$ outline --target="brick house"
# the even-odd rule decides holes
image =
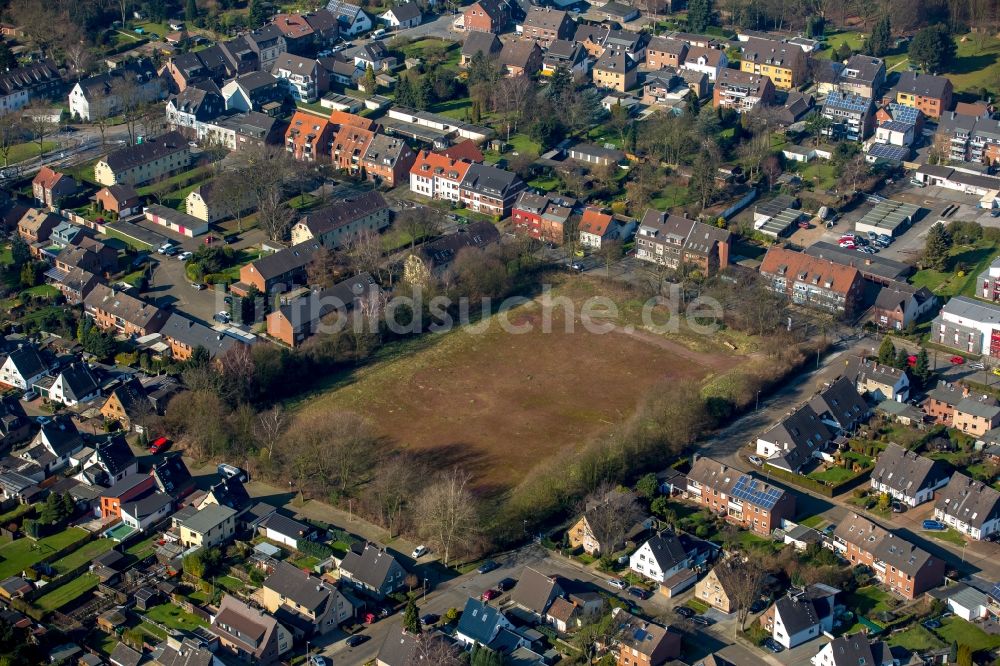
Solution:
[[[728,266],[732,234],[727,230],[648,208],[641,221],[636,236],[636,258],[641,260],[675,269],[683,265],[694,265],[705,277],[714,275]]]
[[[362,164],[364,156],[375,135],[374,130],[344,125],[334,135],[331,140],[331,150],[330,154],[331,162],[335,167],[343,170],[353,175],[359,175],[362,170]]]
[[[102,284],[94,287],[84,300],[84,310],[86,315],[92,317],[96,326],[103,330],[116,332],[123,335],[139,337],[159,331],[167,317],[168,313],[151,304]]]
[[[543,51],[535,41],[530,39],[519,39],[505,43],[499,55],[499,62],[505,68],[508,77],[531,76],[535,74],[542,68]]]
[[[681,637],[679,633],[671,632],[668,628],[633,615],[621,608],[614,608],[612,612],[618,632],[613,640],[612,653],[615,657],[617,666],[661,666],[680,656],[681,646]]]
[[[767,536],[775,529],[781,527],[783,520],[795,518],[795,499],[794,495],[707,457],[700,457],[693,465],[687,477],[687,497],[709,510],[725,515],[726,519],[756,533]]]
[[[364,152],[361,162],[362,170],[368,180],[391,188],[407,181],[409,172],[416,158],[416,154],[405,141],[396,137],[392,137],[379,133],[374,136]]]
[[[363,273],[333,285],[331,288],[320,291],[313,291],[282,306],[267,315],[267,332],[270,337],[280,341],[290,347],[298,347],[315,333],[325,318],[334,319],[338,316],[344,316],[355,307],[356,303],[365,298],[377,296],[381,290],[370,275]]]
[[[326,158],[329,154],[329,148],[335,127],[329,120],[305,111],[296,111],[291,120],[285,133],[285,143],[286,149],[296,160],[313,162],[319,157]]]
[[[176,313],[172,313],[162,326],[159,332],[170,347],[171,355],[175,360],[183,362],[191,359],[195,349],[202,347],[208,352],[209,358],[217,358],[234,348],[245,343],[232,336],[224,334],[205,325]]]
[[[63,199],[76,193],[77,187],[76,181],[72,178],[54,170],[47,166],[43,166],[36,175],[32,182],[32,190],[34,198],[43,205],[52,210],[56,210],[60,208]]]
[[[949,78],[907,71],[902,73],[894,90],[896,103],[917,109],[930,118],[937,119],[950,109],[952,104],[953,85]]]
[[[726,68],[720,71],[713,89],[713,108],[729,108],[741,113],[752,110],[759,105],[768,106],[774,101],[774,85],[768,77]]]
[[[253,286],[260,294],[269,294],[276,290],[287,291],[294,285],[304,283],[306,275],[306,267],[320,247],[319,243],[312,241],[296,245],[262,257],[243,266],[240,270],[240,281],[230,288],[241,297],[247,295]]]
[[[143,199],[130,184],[117,184],[104,187],[95,194],[95,199],[102,211],[117,213],[119,217],[124,217],[141,211]]]
[[[772,290],[785,295],[794,303],[813,307],[848,316],[855,312],[865,291],[861,273],[855,268],[772,245],[765,256],[759,272],[769,283]]]
[[[927,392],[927,396],[921,407],[925,414],[933,419],[935,423],[949,426],[953,424],[955,408],[961,400],[969,395],[969,390],[956,385],[940,382],[937,386]]]
[[[121,517],[121,508],[123,503],[138,499],[145,495],[154,491],[155,487],[155,481],[151,476],[136,472],[126,476],[101,494],[100,503],[101,516],[104,520]]]
[[[511,216],[516,232],[524,234],[541,241],[561,245],[565,239],[565,226],[576,204],[575,200],[553,194],[540,194],[526,190],[520,193],[511,211]]]
[[[544,7],[531,6],[522,24],[519,28],[519,33],[525,37],[534,40],[547,48],[554,40],[568,39],[573,35],[574,23],[570,18],[567,12]]]
[[[651,71],[656,71],[667,67],[679,69],[684,62],[689,48],[685,42],[665,37],[653,37],[649,42],[646,49],[646,66]]]
[[[511,12],[510,5],[504,0],[480,0],[465,8],[463,13],[464,29],[471,32],[482,32],[499,33],[503,31],[511,20]]]

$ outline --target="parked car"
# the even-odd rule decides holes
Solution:
[[[430,626],[436,624],[440,619],[439,615],[431,613],[427,613],[420,617],[420,621],[422,625],[426,626]]]
[[[922,623],[925,628],[930,629],[936,629],[941,627],[941,622],[937,619],[929,619]]]
[[[749,457],[749,461],[753,464],[757,466],[762,466],[764,461],[759,456],[753,455]]]
[[[899,502],[892,502],[892,513],[905,513],[907,509],[906,505]]]
[[[310,666],[330,666],[330,662],[327,658],[321,655],[312,655],[309,660]]]
[[[348,647],[356,647],[362,644],[367,641],[369,637],[367,635],[359,634],[354,634],[348,638],[345,642]]]
[[[842,238],[855,238],[856,236],[855,232],[851,231],[846,231],[842,234]]]
[[[416,559],[421,557],[429,551],[425,545],[418,545],[411,554],[411,558]]]
[[[922,521],[922,529],[927,530],[941,531],[946,529],[946,525],[940,521],[928,519]]]
[[[697,615],[691,618],[692,622],[704,626],[711,626],[715,622],[710,618],[706,617],[702,615]]]
[[[245,472],[240,468],[236,466],[224,463],[222,463],[217,466],[217,471],[219,475],[225,478],[236,478],[245,483],[248,479]]]
[[[629,587],[627,591],[630,595],[635,597],[641,600],[649,599],[649,592],[641,588],[635,587]]]
[[[867,231],[866,235],[868,239],[873,241],[879,238],[879,234],[873,231]]]
[[[612,578],[607,581],[608,585],[616,589],[621,590],[626,589],[627,585],[624,581],[620,579]]]
[[[193,288],[199,291],[208,288],[205,284],[197,282],[192,282],[191,284],[192,288]]]
[[[507,577],[500,580],[497,584],[497,589],[503,591],[507,591],[511,589],[515,586],[517,581],[511,578]]]
[[[189,260],[193,257],[193,253],[189,251],[185,251],[180,253],[177,257],[179,261],[185,261],[185,262]]]
[[[696,612],[692,608],[685,606],[675,606],[673,610],[679,615],[685,618],[692,618],[696,616]]]
[[[955,355],[957,356],[952,356],[949,360],[950,363],[954,365],[962,365],[965,361],[964,357]]]
[[[31,389],[24,393],[21,399],[25,402],[29,402],[39,397],[35,390]]]
[[[985,370],[985,364],[978,362],[967,363],[967,367],[972,370]]]
[[[152,454],[157,454],[169,447],[171,441],[165,437],[159,437],[151,443],[148,450]]]
[[[766,609],[768,605],[768,601],[764,599],[758,599],[753,602],[749,608],[750,613],[757,613],[762,611]]]
[[[498,590],[490,588],[484,591],[481,597],[483,601],[490,601],[500,596],[501,592]]]
[[[920,181],[916,179],[911,179],[910,183],[914,186],[921,188],[926,187],[926,183]]]
[[[213,316],[213,320],[220,323],[227,324],[230,322],[230,314],[224,311],[219,311]]]
[[[483,574],[488,573],[495,570],[499,568],[499,564],[492,560],[486,560],[478,567],[477,571],[479,574]]]
[[[768,636],[763,642],[763,646],[769,650],[774,653],[781,653],[785,648],[772,638]]]

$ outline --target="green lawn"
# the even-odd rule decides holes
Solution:
[[[977,92],[984,87],[994,91],[1000,88],[1000,39],[988,35],[983,37],[970,34],[956,39],[957,52],[955,59],[942,75],[947,76],[952,82],[956,91],[970,91]]]
[[[4,526],[13,521],[29,513],[33,510],[33,506],[29,504],[19,504],[12,510],[4,514],[0,515],[0,525]]]
[[[815,191],[824,191],[835,187],[839,175],[837,166],[826,160],[816,159],[804,167],[798,169],[798,173],[804,183],[811,184]]]
[[[661,190],[660,195],[650,200],[650,206],[658,210],[667,211],[673,208],[684,206],[691,202],[693,197],[690,189],[678,184],[671,183]]]
[[[99,584],[99,578],[91,573],[86,573],[53,591],[40,597],[35,601],[35,605],[46,611],[53,611],[62,607],[93,589]]]
[[[960,645],[964,644],[970,646],[974,651],[987,650],[992,650],[1000,647],[1000,636],[989,635],[977,626],[960,618],[954,616],[943,620],[942,627],[934,631],[947,643],[955,642]]]
[[[142,187],[136,188],[137,193],[144,196],[156,193],[163,193],[167,192],[174,186],[190,178],[198,178],[200,182],[212,176],[212,168],[209,166],[200,166],[192,169],[181,172],[171,177]]]
[[[821,515],[814,515],[800,521],[800,524],[806,527],[817,529],[826,525],[829,522]]]
[[[887,639],[888,644],[892,647],[901,647],[910,651],[920,651],[945,647],[947,645],[924,627],[918,624],[915,624],[904,631],[892,636]]]
[[[855,473],[851,470],[835,466],[823,471],[815,471],[807,475],[807,477],[832,485],[840,483],[852,477]]]
[[[28,143],[17,144],[12,147],[8,156],[8,164],[15,164],[31,158],[37,157],[39,153],[38,144],[34,142],[26,142]],[[43,147],[45,152],[49,152],[57,148],[58,144],[52,141],[43,141]]]
[[[998,248],[995,244],[987,241],[981,241],[973,245],[964,245],[953,247],[950,253],[949,265],[945,271],[926,269],[915,272],[910,281],[916,287],[925,287],[936,294],[943,296],[952,296],[957,295],[976,296],[976,279],[979,273],[986,268],[997,255]]]
[[[151,535],[145,539],[132,544],[125,550],[126,554],[142,559],[155,551],[157,546],[157,535]]]
[[[112,539],[98,539],[93,541],[89,542],[63,558],[52,563],[54,569],[61,574],[72,570],[112,549],[115,543]]]
[[[152,624],[144,621],[138,625],[138,628],[152,638],[152,643],[157,643],[166,639],[167,637],[167,632]]]
[[[465,121],[468,117],[469,110],[471,109],[472,103],[470,98],[460,98],[462,99],[451,100],[439,103],[431,106],[430,111],[455,119]]]
[[[952,528],[948,528],[945,530],[921,531],[925,536],[929,536],[941,541],[953,544],[959,546],[965,546],[966,542],[963,536],[957,531]]]
[[[207,623],[200,618],[179,608],[171,603],[166,603],[155,607],[145,612],[145,616],[149,619],[174,629],[185,631],[192,631],[201,626],[207,626]]]
[[[864,45],[865,35],[858,31],[843,31],[826,35],[826,42],[828,46],[826,50],[827,54],[830,59],[836,59],[836,54],[841,45],[845,43],[855,51],[860,51]]]
[[[4,579],[25,570],[41,560],[48,555],[86,538],[89,534],[84,530],[74,527],[63,530],[56,534],[36,541],[29,538],[22,538],[0,547],[0,579]]]
[[[245,588],[245,584],[239,579],[229,575],[220,577],[215,580],[215,584],[231,592],[241,591]]]
[[[48,284],[43,284],[24,290],[21,295],[40,296],[48,298],[54,298],[61,292],[55,287]]]
[[[844,601],[846,607],[860,616],[867,617],[879,612],[891,610],[886,602],[892,597],[889,593],[876,586],[868,586],[860,588],[853,593],[848,595]]]

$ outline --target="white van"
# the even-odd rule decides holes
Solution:
[[[376,40],[382,38],[386,34],[386,30],[383,28],[379,28],[372,32],[371,37],[372,40]]]

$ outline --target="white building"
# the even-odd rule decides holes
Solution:
[[[22,390],[26,390],[47,373],[47,367],[33,346],[24,345],[11,353],[0,368],[0,383]]]
[[[100,386],[95,376],[85,364],[79,363],[73,363],[59,373],[48,390],[48,399],[53,402],[63,404],[69,407],[73,407],[92,400],[100,395]]]
[[[408,1],[399,4],[380,15],[381,20],[385,22],[390,27],[398,29],[404,29],[413,27],[420,25],[422,17],[420,9],[416,2]]]
[[[135,501],[121,503],[121,517],[123,523],[139,531],[146,530],[171,514],[173,505],[171,496],[157,492]]]
[[[690,559],[678,537],[672,534],[658,534],[646,542],[630,556],[629,563],[630,569],[643,576],[661,584],[690,565]]]
[[[1000,338],[1000,304],[981,302],[965,296],[955,296],[947,302],[931,325],[931,340],[939,344],[967,353],[995,358],[1000,358],[1000,344],[994,343],[994,333]]]
[[[940,521],[973,539],[980,540],[1000,530],[1000,492],[959,472],[955,472],[946,486],[938,492],[934,510],[934,518]]]
[[[913,144],[915,137],[915,124],[899,121],[889,121],[881,125],[876,128],[875,138],[877,142],[898,146],[909,146]]]
[[[882,642],[870,643],[865,635],[860,632],[855,634],[840,636],[823,646],[810,662],[814,666],[890,666],[899,662],[894,661],[888,646]]]
[[[326,8],[337,17],[340,28],[341,35],[347,35],[354,36],[368,31],[372,29],[372,22],[370,16],[362,10],[360,6],[350,3],[345,0],[330,0],[327,5]]]

